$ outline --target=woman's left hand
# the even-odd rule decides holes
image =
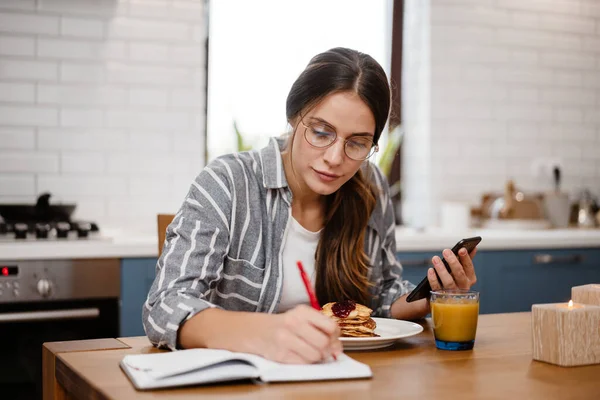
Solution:
[[[443,255],[450,267],[451,273],[448,272],[440,257],[434,256],[432,260],[434,267],[428,269],[427,277],[433,291],[444,289],[459,289],[468,290],[475,284],[477,280],[474,267],[472,260],[478,250],[476,248],[469,254],[465,248],[461,248],[458,253],[458,257],[449,249],[443,250]],[[434,272],[434,268],[438,275],[439,280]]]

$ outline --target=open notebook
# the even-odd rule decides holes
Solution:
[[[337,361],[333,361],[306,365],[282,364],[270,361],[255,355],[243,353],[236,353],[225,350],[203,349],[190,349],[171,352],[136,355],[128,355],[123,358],[120,365],[136,388],[141,390],[190,385],[221,382],[243,379],[256,379],[267,382],[302,381],[344,379],[365,378],[371,377],[372,373],[369,366],[354,360],[344,354],[340,354]]]

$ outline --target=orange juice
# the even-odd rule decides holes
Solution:
[[[435,339],[448,342],[467,342],[475,339],[479,310],[479,303],[466,301],[461,303],[440,301],[431,302],[431,310],[434,327],[434,333]]]

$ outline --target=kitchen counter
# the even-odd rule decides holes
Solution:
[[[398,227],[396,231],[396,246],[398,252],[419,251],[440,251],[446,248],[450,248],[463,237],[481,236],[483,240],[478,246],[478,250],[519,250],[534,249],[591,248],[600,247],[600,229],[575,229],[516,230],[486,229],[474,229],[466,231],[449,232],[438,229],[430,229],[423,231],[418,231],[414,229]]]
[[[600,229],[587,230],[575,229],[518,231],[500,230],[473,230],[462,232],[450,232],[434,229],[419,231],[409,228],[397,227],[396,232],[397,252],[426,251],[439,251],[452,246],[461,238],[480,235],[483,239],[478,248],[482,250],[504,250],[566,248],[591,248],[600,247]],[[102,239],[70,241],[64,242],[56,240],[48,241],[0,242],[0,260],[53,259],[96,258],[144,258],[157,256],[157,237],[151,234],[117,229],[104,229]]]
[[[136,258],[157,257],[157,235],[119,229],[103,229],[101,237],[86,239],[65,241],[56,239],[46,241],[36,240],[12,241],[0,241],[0,260],[68,259],[87,258]]]

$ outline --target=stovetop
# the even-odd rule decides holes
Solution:
[[[82,221],[76,221],[46,222],[42,221],[34,222],[16,222],[12,223],[6,222],[0,222],[0,242],[13,241],[49,241],[56,240],[60,241],[75,240],[87,240],[100,238],[99,229],[98,225],[94,222]]]

